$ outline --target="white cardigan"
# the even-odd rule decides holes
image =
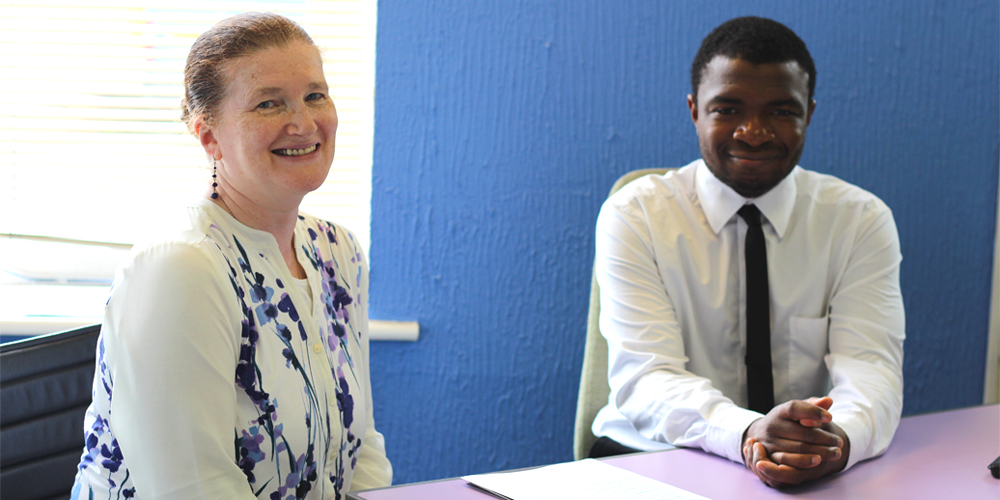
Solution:
[[[385,455],[383,438],[374,428],[369,374],[368,303],[368,269],[359,244],[349,230],[302,214],[295,228],[296,253],[308,280],[293,279],[271,234],[248,228],[206,199],[189,208],[186,229],[171,238],[133,251],[131,262],[118,271],[106,309],[98,351],[93,400],[85,423],[87,442],[71,498],[212,499],[289,498],[332,499],[349,490],[390,485],[393,470]]]

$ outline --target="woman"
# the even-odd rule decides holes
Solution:
[[[213,182],[204,199],[188,208],[184,230],[165,240],[134,251],[130,262],[117,273],[103,322],[94,387],[94,399],[87,414],[85,447],[72,498],[211,499],[248,498],[342,498],[345,491],[389,485],[392,471],[384,451],[383,437],[374,428],[368,367],[367,266],[355,237],[342,227],[297,212],[303,196],[323,184],[333,159],[338,118],[324,78],[319,50],[300,26],[276,14],[248,13],[224,20],[197,39],[190,52],[185,71],[186,95],[181,116],[213,162]]]

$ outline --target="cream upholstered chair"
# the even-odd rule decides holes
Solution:
[[[596,438],[592,432],[592,424],[599,410],[607,404],[610,391],[607,376],[608,355],[607,344],[599,329],[600,292],[596,277],[592,277],[592,281],[585,347],[579,391],[575,425],[574,446],[574,458],[578,460],[587,457]],[[664,168],[653,168],[628,172],[617,180],[610,191],[609,196],[631,181],[650,174],[662,175],[668,171],[676,169]]]

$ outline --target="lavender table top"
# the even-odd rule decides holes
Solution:
[[[713,499],[746,498],[816,499],[899,498],[906,499],[937,498],[1000,499],[1000,481],[990,475],[987,465],[1000,455],[1000,405],[989,405],[902,418],[890,449],[881,457],[860,463],[847,472],[804,485],[778,490],[767,487],[741,465],[697,450],[683,449],[635,454],[605,459],[608,463]],[[462,479],[448,479],[351,493],[348,498],[354,500],[451,499],[487,500],[496,498],[472,488]]]

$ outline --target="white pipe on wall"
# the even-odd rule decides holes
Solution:
[[[0,334],[9,335],[34,336],[87,326],[99,322],[101,318],[41,318],[36,320],[28,319],[0,321]],[[369,320],[369,339],[375,341],[417,341],[419,337],[419,324],[414,322]]]

